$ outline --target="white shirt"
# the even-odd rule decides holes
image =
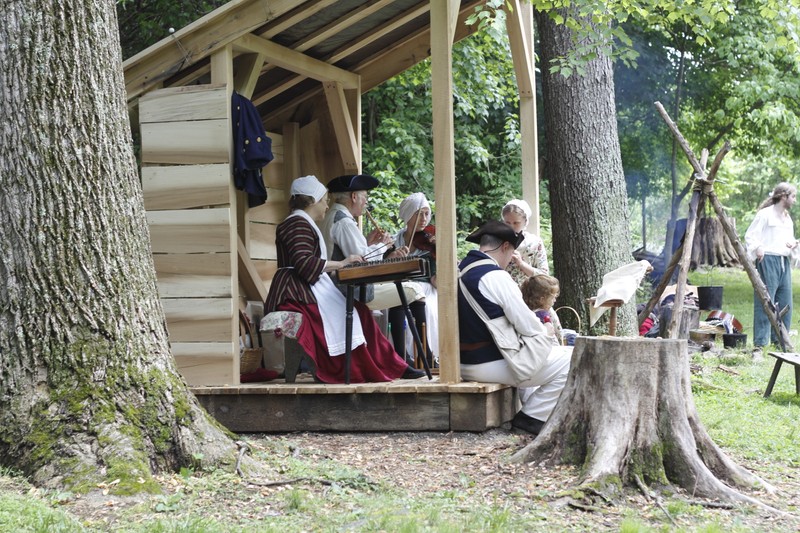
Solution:
[[[493,270],[482,276],[478,286],[480,293],[489,300],[502,308],[507,318],[513,325],[517,332],[526,335],[548,335],[545,327],[535,314],[525,303],[518,285],[506,270]]]
[[[345,258],[351,255],[365,256],[367,260],[381,260],[388,245],[381,243],[369,246],[356,221],[347,207],[336,202],[327,212],[320,228],[324,238],[328,253],[328,259],[332,259],[335,244],[341,249]],[[342,212],[346,215],[337,222],[334,222],[337,212]]]
[[[759,210],[745,233],[745,240],[748,257],[752,260],[756,259],[759,251],[769,255],[787,256],[791,255],[791,249],[787,247],[787,242],[792,245],[795,241],[792,218],[785,212],[780,214],[774,205]]]

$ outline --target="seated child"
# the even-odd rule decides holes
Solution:
[[[554,277],[544,274],[537,274],[526,279],[520,287],[523,299],[528,307],[535,312],[536,315],[544,325],[552,339],[554,345],[561,345],[560,332],[560,325],[553,309],[553,306],[560,292],[560,286],[558,280]]]

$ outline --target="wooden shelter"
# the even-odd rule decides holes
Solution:
[[[477,30],[464,22],[486,0],[233,0],[124,62],[125,82],[134,127],[141,131],[142,182],[160,294],[166,314],[172,348],[179,369],[198,395],[270,394],[266,385],[248,388],[239,384],[237,310],[251,300],[263,302],[276,267],[275,227],[287,214],[287,190],[293,178],[314,173],[324,182],[337,175],[361,171],[361,94],[430,56],[432,67],[434,161],[437,214],[437,252],[439,265],[456,265],[455,176],[452,98],[452,44]],[[534,206],[533,231],[538,231],[538,195],[532,10],[525,1],[511,0],[506,18],[521,100],[520,112],[523,141],[523,196]],[[258,208],[248,208],[245,196],[232,186],[231,94],[234,90],[254,101],[273,144],[274,160],[263,169],[269,200]],[[456,306],[457,269],[438,267],[440,319],[440,376],[434,385],[439,395],[450,386],[465,388],[459,381],[457,316],[441,311]],[[511,397],[498,386],[469,389],[505,402]],[[505,406],[489,415],[486,424],[497,425]]]

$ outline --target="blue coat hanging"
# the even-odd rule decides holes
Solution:
[[[232,95],[232,113],[234,154],[234,181],[236,188],[248,192],[248,207],[254,207],[264,204],[267,198],[267,192],[263,181],[262,168],[274,158],[271,148],[271,140],[267,135],[260,116],[256,108],[250,100],[234,91]]]

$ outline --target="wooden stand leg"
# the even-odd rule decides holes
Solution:
[[[345,359],[344,380],[345,384],[350,384],[351,354],[353,319],[354,297],[354,285],[347,285],[346,308],[346,338]]]
[[[770,396],[780,371],[783,362],[779,359],[777,359],[771,376],[767,387],[764,394],[765,398]]]
[[[394,281],[405,313],[406,319],[414,340],[417,351],[422,354],[422,360],[428,379],[432,381],[432,376],[425,352],[412,314],[410,310],[404,290],[401,281]]]

